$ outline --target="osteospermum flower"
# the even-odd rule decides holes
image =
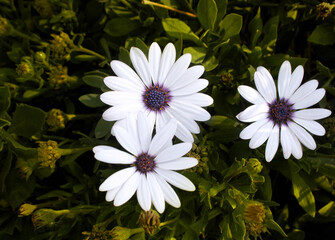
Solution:
[[[128,153],[109,146],[98,146],[93,148],[96,159],[103,162],[113,164],[130,164],[131,166],[113,174],[102,183],[99,189],[101,191],[107,191],[106,198],[107,201],[114,201],[114,206],[120,206],[129,200],[137,190],[137,198],[139,203],[143,210],[148,211],[153,203],[158,212],[162,213],[165,208],[165,201],[176,208],[180,207],[180,201],[177,195],[173,189],[168,183],[178,188],[188,191],[194,191],[195,187],[192,182],[182,175],[172,170],[186,169],[195,166],[198,162],[195,158],[183,157],[192,147],[192,143],[180,143],[172,146],[172,139],[175,133],[177,126],[177,121],[172,119],[154,135],[152,139],[153,124],[149,122],[143,113],[139,113],[136,121],[136,116],[127,119],[128,125],[127,130],[120,126],[115,126],[114,130],[116,138],[121,145]]]
[[[204,79],[199,79],[204,72],[204,67],[199,65],[188,68],[191,62],[191,54],[185,54],[176,61],[176,51],[174,45],[169,43],[162,52],[157,43],[152,43],[149,50],[148,59],[140,49],[132,47],[130,51],[130,56],[132,64],[136,71],[124,63],[120,61],[115,60],[111,62],[111,68],[117,76],[109,76],[104,79],[104,83],[112,90],[101,95],[102,102],[112,106],[103,113],[103,119],[107,121],[117,121],[113,126],[121,125],[125,126],[125,120],[130,113],[144,112],[152,122],[155,122],[158,131],[172,118],[176,119],[178,124],[176,132],[176,136],[183,141],[193,142],[192,133],[198,134],[201,130],[195,121],[208,121],[211,115],[201,107],[212,105],[213,99],[209,96],[202,93],[197,93],[208,85],[208,81]],[[114,134],[114,127],[111,132]]]
[[[263,67],[258,67],[254,75],[254,80],[258,91],[248,86],[242,85],[238,87],[239,93],[248,101],[254,104],[246,109],[236,116],[240,121],[247,122],[254,122],[244,129],[240,134],[241,139],[250,139],[249,147],[253,149],[258,148],[267,140],[265,153],[265,157],[268,162],[272,160],[278,148],[279,142],[281,143],[285,159],[289,158],[291,154],[299,160],[302,156],[302,148],[301,143],[306,147],[312,150],[316,149],[316,144],[310,133],[319,136],[325,135],[325,130],[319,123],[314,121],[327,117],[332,113],[329,110],[320,108],[307,108],[316,104],[325,96],[325,90],[321,88],[317,90],[318,84],[318,80],[311,80],[300,86],[303,78],[304,70],[302,66],[298,66],[291,74],[291,64],[286,60],[281,66],[278,77],[278,98],[275,83],[270,73]]]

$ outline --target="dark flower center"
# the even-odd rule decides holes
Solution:
[[[165,109],[170,101],[171,97],[169,94],[169,90],[166,89],[157,85],[150,87],[146,89],[143,95],[143,100],[147,108],[153,111],[161,111]]]
[[[292,109],[292,105],[288,103],[288,100],[282,99],[280,100],[278,100],[273,103],[269,105],[270,109],[269,116],[272,121],[276,124],[278,124],[280,125],[284,123],[285,125],[291,119]]]
[[[138,171],[141,173],[145,174],[145,173],[153,171],[156,165],[155,160],[154,162],[154,157],[151,156],[146,153],[141,153],[136,159],[135,165]]]

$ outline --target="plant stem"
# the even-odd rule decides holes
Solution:
[[[186,15],[190,17],[196,18],[197,16],[198,15],[188,12],[184,12],[186,11],[179,10],[175,8],[171,7],[158,3],[149,1],[150,0],[142,0],[142,4],[147,5],[151,5],[167,9],[178,13]]]
[[[73,49],[71,50],[81,52],[87,53],[91,55],[95,56],[103,60],[105,60],[107,59],[103,56],[89,49],[85,48],[81,46]]]

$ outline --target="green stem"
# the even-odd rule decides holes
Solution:
[[[92,149],[92,147],[85,147],[83,148],[78,148],[64,149],[60,149],[59,147],[59,152],[60,152],[62,156],[67,155],[69,155],[77,152],[84,151],[84,152]]]
[[[105,60],[107,59],[103,56],[89,49],[85,48],[81,46],[73,49],[72,50],[74,51],[87,53],[91,55],[95,56],[103,60]]]
[[[79,115],[75,114],[66,114],[67,119],[68,121],[73,120],[80,120],[90,118],[94,118],[100,116],[99,114],[77,114]]]
[[[159,227],[162,227],[169,224],[174,222],[178,220],[178,217],[175,218],[171,220],[160,223]]]
[[[33,38],[26,34],[18,31],[14,29],[15,30],[12,30],[11,34],[15,36],[21,37],[33,42],[40,44],[43,46],[47,46],[50,44],[41,41],[40,39]]]

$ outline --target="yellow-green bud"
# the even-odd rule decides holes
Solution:
[[[47,0],[34,0],[34,7],[36,11],[40,14],[40,16],[44,18],[51,17],[53,14],[51,3]]]
[[[233,87],[235,83],[234,84],[234,80],[233,82],[234,78],[232,74],[228,71],[226,71],[222,73],[221,76],[221,83],[225,86],[231,88]]]
[[[57,109],[52,109],[47,113],[46,122],[49,127],[49,130],[51,131],[55,131],[66,128],[65,127],[66,115],[61,110]]]
[[[58,147],[58,146],[57,142],[50,140],[46,141],[48,142],[40,141],[36,143],[39,143],[38,152],[38,160],[40,164],[41,167],[49,167],[54,170],[56,162],[61,156],[61,153]]]
[[[37,52],[36,51],[34,55],[35,61],[40,62],[44,62],[46,59],[46,54],[44,52],[40,51]]]
[[[113,240],[128,240],[131,236],[135,234],[143,231],[144,230],[140,228],[132,229],[117,226],[113,228],[110,233]]]
[[[257,174],[261,172],[263,167],[261,164],[261,163],[258,159],[254,158],[250,158],[247,162],[247,167],[250,173],[254,173]]]
[[[259,202],[253,201],[245,201],[244,204],[243,218],[245,222],[246,228],[246,229],[252,236],[256,237],[260,236],[260,234],[267,231],[267,229],[264,223],[266,219],[266,210],[263,204]]]
[[[11,32],[13,28],[9,21],[7,19],[0,16],[0,37],[8,35],[10,35]]]
[[[70,54],[72,50],[75,46],[73,42],[69,37],[69,35],[63,32],[62,31],[59,35],[53,34],[50,35],[55,39],[51,40],[51,46],[50,44],[52,54],[52,58],[57,61],[60,60],[66,60],[66,61],[70,60]]]
[[[17,74],[21,77],[30,77],[34,76],[34,68],[31,62],[29,61],[21,61],[21,63],[17,66],[16,70]]]
[[[44,209],[39,209],[34,212],[32,216],[32,222],[35,230],[36,230],[45,226],[50,226],[54,225],[56,218],[63,215],[70,213],[70,210],[62,210]]]
[[[76,82],[78,78],[70,76],[67,74],[68,69],[66,66],[64,67],[61,65],[57,65],[59,66],[52,66],[50,69],[48,80],[51,87],[55,89],[60,89],[63,85],[69,86],[72,82]]]
[[[155,231],[160,225],[160,218],[159,214],[155,211],[151,210],[143,212],[142,213],[139,219],[139,223],[142,227],[148,234],[152,235]]]
[[[18,217],[23,217],[31,215],[37,208],[37,205],[34,205],[26,203],[24,204],[23,204],[19,207],[18,212],[19,213]]]
[[[321,2],[323,3],[318,4],[316,7],[317,16],[323,19],[323,20],[331,14],[332,9],[334,6],[335,5],[330,5],[332,4],[325,2]]]

